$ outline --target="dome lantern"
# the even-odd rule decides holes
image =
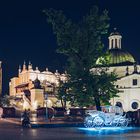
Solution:
[[[109,40],[109,49],[121,49],[121,41],[122,37],[119,32],[116,31],[116,28],[114,28],[114,30],[110,35],[108,38]]]

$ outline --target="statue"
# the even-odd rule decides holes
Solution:
[[[134,66],[134,72],[132,73],[138,73],[137,69],[137,65],[135,63]]]
[[[37,89],[42,89],[41,84],[40,86],[40,82],[38,78],[36,78],[34,82],[33,80],[34,88]]]
[[[126,76],[129,75],[129,67],[127,65],[126,70]]]

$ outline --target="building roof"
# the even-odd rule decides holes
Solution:
[[[14,88],[20,88],[28,86],[28,83],[24,83],[22,84],[18,85]]]
[[[116,35],[120,35],[120,33],[116,31],[115,31],[111,33],[110,32],[110,36]]]
[[[121,35],[117,30],[117,28],[114,28],[113,32],[110,33],[110,36],[117,35]]]

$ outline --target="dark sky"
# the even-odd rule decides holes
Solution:
[[[140,34],[139,36],[140,30],[140,8],[138,0],[129,1],[123,0],[5,0],[1,0],[0,5],[0,58],[3,62],[3,92],[8,94],[8,83],[11,77],[17,76],[18,72],[18,65],[23,63],[24,59],[28,64],[28,61],[31,61],[34,67],[38,66],[41,71],[47,67],[54,72],[55,69],[62,70],[63,66],[63,58],[55,53],[56,46],[56,41],[51,29],[51,26],[46,23],[46,17],[42,14],[42,10],[46,8],[53,8],[59,10],[63,10],[66,15],[76,21],[80,20],[82,16],[86,14],[91,6],[96,4],[101,9],[106,9],[109,11],[109,15],[111,19],[110,22],[110,32],[115,26],[123,36],[122,45],[123,49],[127,50],[134,55],[137,60],[140,60]],[[106,37],[105,45],[107,46],[108,40]]]

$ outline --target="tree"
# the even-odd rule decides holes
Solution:
[[[97,66],[96,62],[98,57],[104,54],[103,49],[104,46],[102,42],[102,35],[105,35],[107,33],[109,25],[108,22],[109,20],[108,13],[106,10],[100,13],[98,7],[93,6],[87,15],[83,17],[81,21],[77,23],[73,22],[64,15],[62,11],[59,11],[52,9],[43,10],[47,18],[48,23],[52,25],[53,31],[56,36],[58,47],[57,52],[67,56],[66,68],[69,75],[67,83],[64,83],[60,88],[59,97],[64,96],[61,91],[63,88],[63,92],[66,86],[67,88],[64,100],[70,101],[72,105],[81,106],[96,105],[97,110],[101,110],[100,106],[104,103],[108,103],[110,98],[116,96],[117,91],[115,87],[114,83],[116,79],[116,75],[114,73],[108,74],[106,68],[108,63],[104,63],[104,68],[100,66]],[[91,69],[98,67],[95,71],[91,71]]]
[[[0,107],[6,107],[10,105],[10,100],[8,95],[4,95],[6,96],[0,96]]]
[[[66,106],[66,102],[68,99],[67,100],[68,95],[67,97],[68,86],[67,83],[62,83],[64,82],[60,81],[58,89],[58,94],[56,96],[61,102],[62,107],[65,108]]]

